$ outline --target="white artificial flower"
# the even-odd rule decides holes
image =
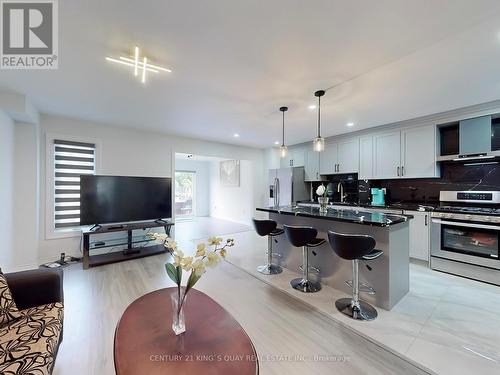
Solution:
[[[207,242],[210,246],[214,246],[220,245],[221,241],[222,243],[222,238],[218,237],[209,237]]]
[[[205,243],[201,243],[197,245],[197,251],[195,256],[198,257],[203,257],[205,254],[205,250],[206,246]]]
[[[215,267],[218,263],[220,261],[220,257],[215,253],[213,252],[211,252],[207,254],[206,265],[211,268]]]
[[[319,196],[323,196],[325,194],[326,190],[324,185],[323,184],[319,186],[318,187],[316,191],[316,194]]]
[[[192,265],[192,269],[195,274],[198,278],[202,276],[202,275],[205,271],[205,265],[202,261],[201,259],[197,259]]]

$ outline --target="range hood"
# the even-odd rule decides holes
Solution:
[[[500,159],[500,154],[498,151],[494,152],[491,151],[492,133],[491,116],[484,116],[480,117],[460,121],[458,125],[459,143],[459,154],[438,157],[438,161],[449,161],[465,163],[476,162],[476,164],[485,164],[491,162],[498,162]]]

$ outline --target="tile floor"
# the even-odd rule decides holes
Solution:
[[[291,288],[288,281],[298,276],[298,272],[286,269],[279,275],[267,276],[256,272],[256,267],[266,262],[265,250],[267,245],[267,238],[258,237],[253,231],[234,233],[237,244],[228,257],[228,261],[252,275],[294,297],[369,339],[374,341],[425,370],[441,374],[500,374],[500,287],[490,285],[430,270],[421,264],[410,264],[410,291],[390,312],[378,308],[379,316],[374,322],[362,322],[354,321],[336,311],[333,301],[346,295],[330,287],[324,286],[320,292],[306,295]]]

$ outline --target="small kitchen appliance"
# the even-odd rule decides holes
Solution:
[[[371,192],[372,198],[371,205],[374,206],[385,206],[385,196],[386,190],[383,188],[371,188]]]

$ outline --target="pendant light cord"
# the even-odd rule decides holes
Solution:
[[[321,96],[318,96],[318,138],[322,137],[320,135],[320,112],[321,100]]]
[[[283,113],[285,113],[283,110],[282,115],[283,120],[282,131],[282,146],[284,146],[285,145],[284,140],[284,118],[285,114]]]

